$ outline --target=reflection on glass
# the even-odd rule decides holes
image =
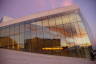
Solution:
[[[82,21],[79,15],[80,14],[75,13],[71,13],[67,15],[66,14],[51,16],[46,17],[42,18],[37,21],[37,20],[33,22],[30,21],[29,23],[27,22],[25,22],[21,23],[8,26],[2,27],[0,29],[0,47],[2,48],[13,49],[18,50],[31,52],[38,53],[47,54],[56,55],[65,56],[74,57],[78,57],[85,58],[88,53],[88,51],[87,47],[90,46],[91,46],[90,39],[89,41],[88,35],[82,22],[80,21]]]

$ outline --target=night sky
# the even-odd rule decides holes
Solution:
[[[9,16],[15,18],[16,18],[29,15],[33,13],[40,12],[41,11],[50,10],[56,8],[67,6],[73,4],[77,4],[80,8],[83,15],[85,19],[85,21],[86,19],[88,23],[91,28],[93,35],[94,33],[94,38],[96,35],[96,31],[95,27],[96,23],[96,0],[0,0],[0,18],[4,16]]]

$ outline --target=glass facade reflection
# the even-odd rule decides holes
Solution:
[[[45,54],[53,55],[66,56],[71,57],[75,57],[86,58],[88,54],[88,51],[87,47],[91,45],[89,38],[84,25],[83,26],[83,21],[80,15],[79,11],[73,11],[73,12],[57,14],[43,17],[33,20],[30,20],[19,23],[6,26],[2,27],[0,27],[0,47],[3,48],[15,50],[21,51],[25,51],[29,52]]]

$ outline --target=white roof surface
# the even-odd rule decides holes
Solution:
[[[79,7],[75,5],[73,5],[69,6],[60,8],[57,8],[53,10],[49,10],[44,12],[37,13],[27,16],[26,16],[19,18],[7,21],[8,22],[4,22],[4,21],[0,23],[0,27],[8,25],[17,23],[29,20],[42,17],[52,15],[61,13],[70,11],[79,9]]]
[[[1,22],[5,22],[13,20],[14,19],[8,16],[5,16],[1,18]]]

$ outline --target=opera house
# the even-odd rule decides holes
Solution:
[[[90,35],[90,32],[88,31],[89,27],[88,29],[86,22],[82,16],[81,11],[80,13],[80,8],[77,6],[73,5],[71,6],[59,8],[55,8],[57,9],[47,11],[34,14],[27,16],[26,16],[19,18],[14,19],[7,17],[5,19],[3,18],[1,19],[0,24],[0,48],[15,50],[20,51],[24,51],[34,53],[46,54],[53,55],[64,56],[73,57],[88,58],[89,53],[88,52],[88,47],[92,45],[91,43],[92,43]]]

